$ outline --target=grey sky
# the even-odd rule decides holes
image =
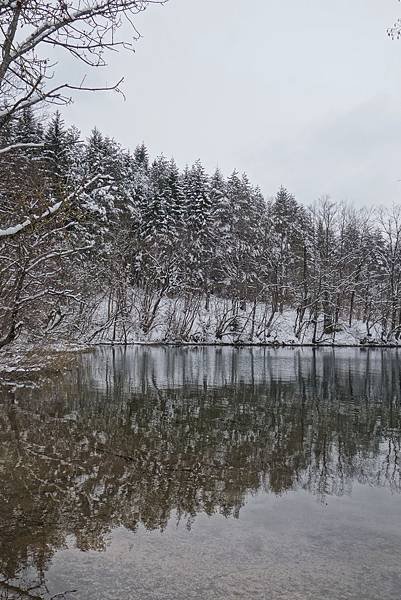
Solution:
[[[308,204],[323,194],[329,194],[336,200],[352,201],[358,204],[388,204],[401,199],[401,122],[401,43],[387,39],[386,30],[401,14],[401,5],[395,0],[172,0],[165,7],[153,7],[139,17],[138,25],[144,37],[137,45],[135,54],[122,53],[113,57],[108,71],[95,74],[99,81],[125,76],[126,102],[114,94],[80,96],[75,105],[65,110],[66,121],[76,123],[85,134],[95,125],[130,148],[144,140],[153,156],[161,153],[175,157],[180,167],[199,158],[210,171],[218,165],[226,175],[235,168],[246,172],[268,197],[283,183],[303,202]]]

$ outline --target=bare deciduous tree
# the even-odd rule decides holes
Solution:
[[[58,64],[49,56],[49,47],[59,48],[90,67],[101,67],[106,65],[105,52],[120,48],[133,49],[133,43],[119,38],[117,33],[125,20],[131,24],[134,32],[134,40],[140,37],[132,18],[151,4],[164,4],[165,0],[0,0],[0,24],[2,55],[0,66],[0,88],[1,106],[0,117],[3,121],[27,107],[36,105],[44,101],[62,104],[70,101],[71,90],[81,89],[117,89],[122,80],[101,88],[91,88],[82,83],[66,82],[52,87],[52,81]]]

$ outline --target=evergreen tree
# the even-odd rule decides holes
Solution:
[[[49,188],[56,199],[60,200],[65,196],[70,164],[69,161],[72,149],[70,145],[71,141],[66,130],[60,113],[57,111],[50,121],[44,133],[44,141],[45,145],[44,154],[46,173],[47,178],[49,182]]]
[[[185,170],[182,180],[182,189],[185,200],[184,215],[185,228],[183,266],[187,274],[188,286],[208,295],[210,291],[210,287],[212,271],[212,263],[214,244],[213,217],[213,204],[211,196],[209,179],[200,161],[198,161],[190,168]]]
[[[148,151],[144,143],[142,143],[135,148],[134,155],[134,160],[136,164],[139,168],[145,170],[143,171],[148,172],[149,168],[149,164]]]

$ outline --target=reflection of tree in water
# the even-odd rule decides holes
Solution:
[[[199,362],[206,357],[198,351],[165,351],[154,360],[155,349],[110,353],[104,358],[84,358],[82,366],[69,380],[42,390],[8,392],[0,406],[0,469],[2,485],[0,491],[0,563],[3,577],[12,579],[24,567],[34,565],[39,578],[44,580],[46,566],[55,550],[65,547],[71,535],[80,549],[103,550],[107,532],[120,524],[134,531],[140,523],[149,529],[164,528],[171,517],[185,519],[189,527],[198,512],[238,516],[246,495],[262,489],[277,494],[301,488],[320,496],[349,492],[354,481],[400,491],[400,390],[401,372],[396,353],[360,353],[357,370],[354,360],[337,362],[332,353],[310,353],[304,356],[293,350],[286,373],[268,371],[274,364],[274,356],[246,351],[229,351],[227,361],[220,351],[208,350],[205,370],[199,372]]]

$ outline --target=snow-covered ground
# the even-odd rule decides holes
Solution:
[[[351,326],[344,320],[340,320],[333,332],[325,333],[323,327],[323,316],[319,317],[316,326],[306,313],[301,326],[297,318],[297,311],[290,309],[272,314],[270,308],[263,304],[248,304],[240,308],[227,300],[212,298],[207,309],[205,305],[205,301],[163,298],[152,315],[153,306],[145,312],[141,303],[133,303],[131,309],[121,314],[110,312],[110,305],[106,302],[100,303],[91,316],[88,329],[79,341],[92,344],[106,343],[178,343],[201,344],[255,344],[278,345],[343,345],[382,344],[399,345],[396,339],[387,340],[383,338],[380,324],[370,325],[369,333],[365,322],[354,318]]]

